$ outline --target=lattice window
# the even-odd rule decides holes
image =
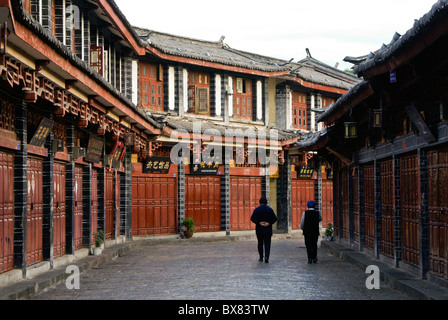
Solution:
[[[15,107],[13,103],[7,100],[1,98],[0,103],[0,128],[6,130],[10,131],[15,132]]]
[[[233,108],[234,110],[233,117],[237,119],[252,120],[252,110],[253,106],[252,95],[252,81],[248,79],[236,78],[236,81],[234,81],[234,104]]]

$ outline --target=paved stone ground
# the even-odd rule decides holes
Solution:
[[[306,250],[302,239],[273,240],[269,265],[258,262],[257,241],[233,241],[198,243],[183,241],[173,244],[141,247],[131,251],[109,263],[80,275],[80,290],[68,290],[64,284],[48,290],[32,298],[36,300],[223,300],[402,300],[410,300],[409,296],[394,290],[382,283],[380,290],[369,290],[364,286],[368,275],[363,270],[347,262],[341,261],[324,249],[319,249],[317,264],[307,264]]]

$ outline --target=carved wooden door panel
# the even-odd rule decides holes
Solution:
[[[409,155],[401,158],[400,171],[401,209],[402,249],[402,255],[403,261],[416,266],[419,266],[419,214],[420,210],[419,171],[418,160],[417,155]]]
[[[364,167],[364,187],[363,185],[364,193],[364,208],[365,216],[364,220],[365,240],[365,246],[372,249],[374,248],[375,212],[374,182],[374,168],[373,164]]]
[[[380,163],[381,189],[381,252],[388,256],[393,257],[394,253],[394,191],[393,160],[387,160]]]
[[[429,209],[430,246],[430,271],[435,274],[442,277],[448,278],[448,202],[448,194],[447,190],[448,182],[448,149],[428,151],[428,161]]]

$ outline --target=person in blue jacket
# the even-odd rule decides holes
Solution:
[[[301,220],[301,227],[305,240],[305,244],[307,251],[308,263],[317,263],[317,246],[318,238],[320,234],[319,228],[319,224],[322,220],[321,214],[315,209],[315,202],[310,200],[307,204],[308,210],[303,213]]]
[[[256,234],[258,242],[258,250],[260,258],[259,262],[265,261],[265,263],[269,263],[270,249],[271,248],[272,226],[277,220],[277,217],[274,212],[272,208],[267,205],[267,199],[263,196],[259,201],[260,206],[255,209],[251,217],[251,221],[256,225]],[[263,256],[263,246],[264,248],[264,257]]]

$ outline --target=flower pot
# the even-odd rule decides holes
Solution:
[[[191,231],[185,230],[184,233],[185,238],[190,239],[188,238],[192,238],[192,237],[194,233],[195,232]]]
[[[93,250],[93,254],[96,255],[100,255],[102,252],[102,248],[100,247],[95,247]]]

